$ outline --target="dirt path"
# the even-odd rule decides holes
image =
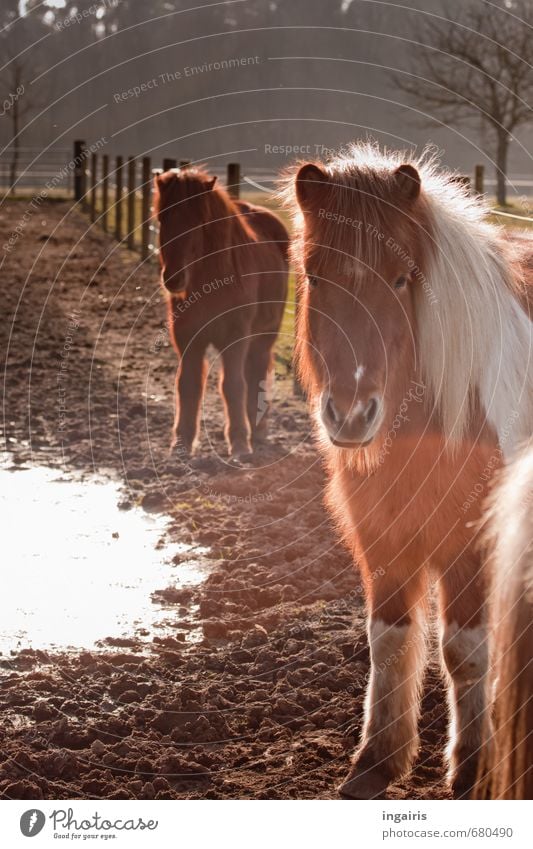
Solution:
[[[176,360],[166,334],[165,309],[154,266],[137,267],[136,259],[98,231],[87,230],[87,220],[64,203],[49,203],[28,217],[0,272],[4,315],[1,346],[7,357],[2,428],[13,468],[38,463],[81,475],[97,471],[123,480],[123,509],[136,505],[171,515],[171,540],[209,546],[210,575],[198,589],[163,587],[158,595],[167,604],[169,620],[201,624],[203,638],[195,644],[177,637],[155,638],[147,652],[134,635],[106,648],[62,655],[29,649],[0,660],[1,743],[0,748],[0,797],[14,798],[330,798],[343,775],[360,730],[368,654],[357,574],[332,530],[322,502],[323,475],[311,438],[304,404],[292,397],[292,379],[278,379],[270,442],[255,459],[255,468],[231,469],[226,462],[215,373],[211,374],[202,421],[202,449],[188,465],[168,456]],[[439,677],[433,665],[426,681],[420,758],[409,780],[391,789],[392,798],[444,798],[441,754],[446,711]],[[22,201],[0,208],[1,245],[24,216],[26,206]],[[10,552],[10,565],[16,565],[16,552]]]

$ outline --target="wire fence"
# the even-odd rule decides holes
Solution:
[[[14,181],[17,190],[21,193],[26,193],[30,191],[38,191],[46,187],[47,183],[59,177],[57,188],[58,192],[73,194],[73,179],[70,171],[63,173],[64,166],[72,156],[72,148],[58,147],[46,149],[31,147],[22,147],[15,151],[11,146],[2,150],[0,154],[0,189],[7,191],[11,189]]]
[[[32,193],[44,197],[64,196],[73,197],[90,216],[92,220],[120,241],[124,240],[128,248],[140,251],[144,260],[153,252],[157,228],[151,218],[151,193],[154,174],[189,164],[188,161],[165,157],[159,161],[154,157],[111,156],[102,152],[103,142],[87,146],[84,141],[76,140],[73,149],[65,148],[46,149],[22,147],[17,151],[15,163],[13,148],[5,148],[0,155],[0,189],[14,197]],[[277,176],[275,171],[262,168],[248,168],[244,175],[240,163],[230,163],[224,167],[217,165],[209,171],[225,180],[228,191],[237,199],[242,191],[271,193]]]
[[[46,188],[50,181],[54,181],[54,188],[66,195],[74,196],[74,168],[65,167],[73,158],[73,148],[59,147],[45,149],[33,147],[20,147],[17,154],[15,167],[13,170],[14,150],[10,146],[0,151],[0,190],[5,193],[13,189],[13,177],[15,184],[15,192],[26,194],[30,191],[39,191]],[[243,190],[257,190],[270,191],[278,175],[277,170],[260,167],[248,167],[241,177]],[[219,165],[215,165],[209,170],[221,179],[227,175],[227,168]],[[116,170],[111,169],[109,175],[109,186],[113,191],[116,187]],[[165,165],[172,163],[180,164],[179,160],[164,158],[159,161],[159,168],[165,170]],[[150,157],[156,171],[158,163],[155,157]],[[116,157],[109,157],[110,165],[115,161]],[[87,162],[87,176],[89,173],[89,162]],[[239,165],[239,176],[242,171]],[[124,156],[122,161],[128,161]]]
[[[66,195],[75,199],[97,224],[133,250],[139,250],[145,260],[153,251],[156,238],[155,226],[151,219],[151,193],[153,176],[157,173],[191,163],[167,157],[157,161],[154,157],[112,156],[102,152],[103,140],[88,146],[81,140],[75,140],[73,149],[64,147],[48,148],[20,147],[14,163],[14,148],[5,148],[0,155],[0,188],[12,194],[33,192],[45,197]],[[264,168],[242,168],[240,164],[232,162],[223,167],[217,165],[209,168],[212,173],[225,180],[228,191],[236,198],[243,192],[271,194],[277,177],[277,171]],[[456,179],[481,196],[497,183],[495,179],[486,178],[484,165],[476,165],[473,177],[457,174]],[[509,189],[516,195],[522,189],[520,200],[523,209],[529,211],[528,197],[533,194],[533,180],[523,174],[508,180]],[[494,214],[525,224],[533,223],[533,218],[492,208]]]

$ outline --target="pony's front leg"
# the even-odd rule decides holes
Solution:
[[[206,377],[206,366],[204,358],[204,350],[191,348],[184,351],[176,376],[176,412],[173,435],[173,447],[187,455],[192,451],[197,436],[199,417],[200,402],[203,395]]]
[[[245,376],[245,363],[249,342],[245,340],[229,345],[222,354],[223,366],[223,373],[221,383],[221,390],[225,406],[226,418],[226,425],[225,434],[229,445],[231,456],[236,457],[251,454],[250,433],[246,407],[247,401],[247,388]]]
[[[442,620],[441,641],[442,655],[449,678],[449,700],[451,717],[448,754],[449,764],[449,781],[455,797],[468,797],[476,781],[481,750],[491,744],[487,686],[488,658],[487,637],[484,610],[485,587],[477,574],[480,566],[474,561],[464,561],[449,568],[441,579],[441,614]]]
[[[252,440],[255,445],[266,438],[268,417],[270,407],[271,381],[272,358],[271,351],[274,335],[263,334],[251,342],[246,364],[247,398],[247,413],[252,433]]]
[[[371,669],[366,698],[364,725],[360,745],[355,755],[351,771],[339,790],[344,797],[366,799],[380,796],[391,782],[408,772],[418,747],[418,721],[421,683],[425,659],[425,609],[422,602],[425,584],[421,571],[411,576],[398,564],[393,563],[385,574],[370,578],[368,635],[370,647]]]

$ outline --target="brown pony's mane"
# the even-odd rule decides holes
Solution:
[[[225,189],[216,184],[216,178],[210,176],[202,166],[191,166],[183,169],[173,169],[163,173],[156,179],[154,189],[154,212],[157,216],[164,212],[174,215],[177,221],[185,221],[185,230],[209,239],[209,253],[215,253],[233,245],[251,244],[257,241],[256,236],[239,207]]]
[[[329,174],[331,179],[325,190],[323,206],[318,212],[323,245],[327,245],[329,254],[327,262],[342,267],[351,259],[362,268],[377,268],[392,245],[387,243],[390,236],[394,238],[394,249],[406,251],[416,245],[416,261],[423,265],[424,254],[431,250],[431,245],[422,238],[430,226],[429,213],[423,201],[418,206],[416,218],[405,213],[394,200],[394,166],[389,157],[378,153],[377,148],[354,146],[350,156],[340,156],[324,164],[314,163]],[[292,257],[297,267],[304,266],[314,248],[302,239],[301,214],[295,205],[294,188],[294,177],[304,162],[300,161],[282,177],[282,198],[293,214],[297,236],[293,244]],[[398,164],[408,160],[398,155]]]
[[[463,220],[466,227],[471,223],[482,243],[484,236],[489,250],[496,252],[507,266],[507,273],[501,277],[515,298],[532,302],[533,251],[530,234],[515,230],[510,237],[509,231],[490,220],[490,211],[481,199],[474,196],[454,172],[441,168],[439,156],[431,146],[418,155],[409,150],[395,151],[380,148],[376,142],[355,142],[324,162],[312,162],[331,176],[331,181],[326,188],[321,226],[324,245],[336,252],[339,263],[351,256],[364,265],[376,269],[388,251],[415,244],[421,266],[427,266],[440,248],[436,231],[442,210],[448,219]],[[296,199],[295,178],[299,170],[309,160],[297,160],[286,169],[279,182],[279,198],[293,218],[295,235],[291,250],[292,261],[302,271],[309,249],[304,239],[303,216]],[[410,163],[420,172],[423,183],[423,191],[417,203],[416,212],[408,215],[394,199],[394,172],[402,163]],[[362,226],[338,226],[338,219],[324,217],[328,213],[350,215]],[[395,244],[388,243],[389,236],[393,236]]]

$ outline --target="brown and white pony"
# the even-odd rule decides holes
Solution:
[[[488,647],[486,603],[488,577],[478,541],[483,499],[493,474],[516,444],[529,438],[533,421],[531,326],[525,303],[524,271],[530,244],[515,248],[487,218],[484,207],[428,157],[407,161],[402,153],[382,152],[372,144],[358,144],[327,163],[300,163],[287,178],[286,195],[295,217],[294,259],[300,271],[297,362],[314,411],[318,440],[329,470],[327,502],[362,571],[366,587],[371,666],[362,737],[350,772],[340,791],[347,798],[369,798],[383,793],[388,784],[407,772],[417,751],[420,692],[426,649],[427,577],[435,577],[438,583],[442,659],[448,677],[450,710],[449,780],[456,796],[468,794],[475,783],[480,752],[490,737],[487,702]]]
[[[187,454],[193,449],[198,431],[200,405],[206,378],[205,351],[211,344],[219,351],[223,366],[221,388],[226,414],[226,435],[232,456],[249,455],[253,444],[266,435],[268,386],[272,365],[271,351],[281,324],[287,293],[288,263],[288,233],[279,219],[267,209],[235,200],[202,169],[191,167],[181,170],[171,170],[154,177],[154,209],[159,221],[161,282],[169,294],[168,311],[171,334],[180,361],[176,379],[176,413],[173,441]]]
[[[475,793],[477,798],[509,799],[533,799],[533,488],[533,449],[514,460],[504,471],[501,481],[492,496],[488,517],[489,537],[491,553],[491,642],[494,685],[494,745],[483,753],[481,777]]]

